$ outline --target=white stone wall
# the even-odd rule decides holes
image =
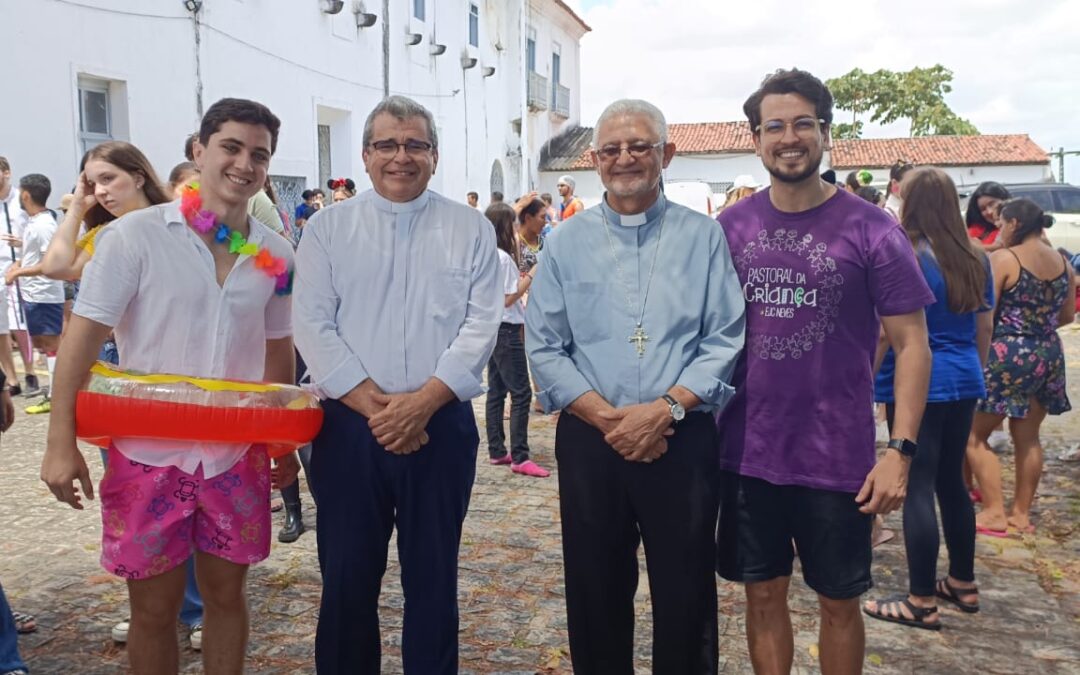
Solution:
[[[750,175],[761,184],[769,183],[769,175],[761,163],[760,158],[752,153],[733,153],[717,155],[692,155],[676,156],[664,173],[665,181],[696,180],[712,183],[731,183],[737,175],[746,174]],[[1051,179],[1049,165],[943,167],[962,191],[970,191],[982,182],[991,180],[1003,183],[1018,183],[1041,182]],[[599,203],[604,190],[596,172],[592,169],[569,172],[546,171],[541,173],[537,190],[557,196],[556,185],[559,175],[571,174],[577,182],[575,193],[588,207]],[[888,182],[888,169],[874,169],[874,185]],[[848,173],[844,171],[838,171],[838,180],[843,180]],[[823,163],[823,171],[828,167]]]
[[[986,181],[995,181],[1001,183],[1030,183],[1045,182],[1054,180],[1049,164],[1041,165],[1033,164],[1031,165],[982,166],[952,167],[941,167],[953,180],[962,191],[969,191]],[[889,179],[889,169],[871,169],[874,179],[874,184],[886,184]],[[844,180],[851,169],[837,170],[838,180]]]

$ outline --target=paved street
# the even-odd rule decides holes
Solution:
[[[1076,411],[1048,422],[1045,432],[1047,467],[1037,507],[1038,534],[1020,539],[979,539],[977,567],[984,611],[971,617],[943,608],[944,630],[937,634],[873,622],[868,625],[867,673],[1080,673],[1080,490],[1080,462],[1061,462],[1056,457],[1080,441]],[[100,517],[96,502],[80,513],[56,503],[38,477],[47,416],[26,416],[21,411],[0,452],[0,524],[0,579],[14,608],[37,616],[40,629],[20,640],[22,653],[35,673],[124,673],[125,653],[108,638],[112,624],[126,616],[126,592],[122,583],[99,568]],[[568,654],[561,569],[558,502],[555,476],[541,480],[514,475],[505,467],[489,467],[481,448],[476,484],[464,532],[461,560],[461,671],[476,673],[572,673]],[[313,530],[291,545],[274,544],[270,559],[252,570],[250,584],[252,631],[248,670],[253,673],[313,673],[313,645],[320,587]],[[721,672],[750,673],[744,642],[741,587],[720,583]],[[797,673],[817,672],[816,611],[812,594],[797,580],[793,599]],[[384,673],[400,673],[399,634],[403,601],[393,551],[383,593]],[[874,569],[878,592],[898,592],[907,586],[902,545],[897,540],[878,549]],[[554,418],[534,415],[530,429],[535,460],[554,469]],[[643,574],[638,601],[638,672],[649,673],[649,608],[646,578]],[[1080,330],[1066,330],[1072,401],[1080,409]],[[200,673],[199,656],[188,649],[184,640],[183,673]],[[87,450],[93,476],[100,479],[101,467],[96,451]],[[305,521],[314,525],[315,512],[305,491]],[[890,525],[899,531],[900,518],[892,515]],[[1011,484],[1011,459],[1005,477]],[[284,515],[275,514],[275,530]]]

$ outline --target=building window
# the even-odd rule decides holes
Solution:
[[[425,0],[413,0],[413,16],[417,19],[423,21],[425,20]]]
[[[475,47],[479,47],[479,9],[477,5],[473,3],[470,4],[468,29],[469,33],[469,44]]]
[[[528,32],[526,50],[527,72],[536,72],[536,31],[534,28],[530,28]]]
[[[552,95],[552,101],[555,97],[555,92],[560,82],[561,58],[561,49],[559,44],[553,43],[551,75]]]
[[[80,79],[78,87],[79,99],[80,137],[83,153],[102,143],[113,139],[112,128],[112,118],[109,100],[109,85],[107,81],[98,80]]]

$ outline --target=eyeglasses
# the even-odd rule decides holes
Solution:
[[[776,119],[766,121],[756,127],[754,131],[766,137],[773,138],[781,138],[789,126],[798,137],[807,138],[817,133],[826,122],[824,119],[816,119],[809,117],[801,117],[789,122]]]
[[[617,145],[613,144],[603,146],[595,151],[600,158],[606,161],[612,161],[618,159],[622,154],[624,150],[633,158],[641,158],[651,151],[664,145],[664,141],[660,141],[652,144],[642,141],[628,144]]]
[[[380,157],[389,158],[396,156],[400,147],[404,149],[407,155],[414,156],[420,156],[425,154],[433,149],[433,145],[428,142],[412,139],[410,139],[403,143],[388,139],[374,142],[369,145]]]

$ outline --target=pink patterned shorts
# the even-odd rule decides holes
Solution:
[[[231,469],[210,479],[203,478],[201,465],[194,476],[174,467],[152,467],[129,459],[113,447],[109,447],[107,468],[99,488],[103,525],[102,566],[111,573],[127,579],[144,579],[164,573],[185,562],[196,549],[237,564],[248,565],[266,559],[270,549],[270,461],[263,446],[253,446]]]

